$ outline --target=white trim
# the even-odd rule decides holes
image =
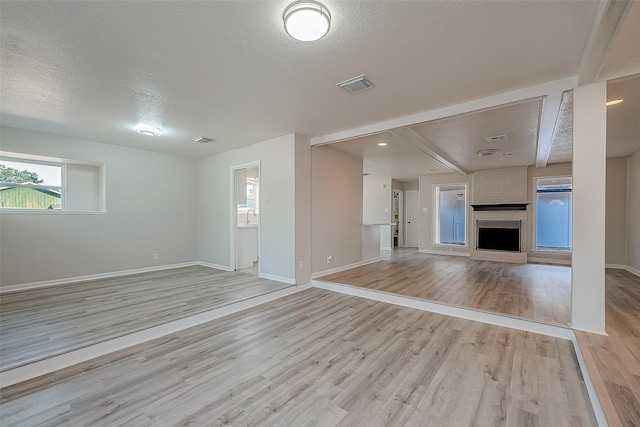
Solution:
[[[9,214],[13,215],[18,214],[26,214],[31,215],[35,214],[54,215],[100,215],[107,214],[107,211],[70,211],[51,209],[31,209],[33,210],[25,209],[0,208],[0,215],[5,215]]]
[[[258,277],[266,279],[280,282],[295,285],[296,283],[295,279],[287,277],[276,275],[265,273],[259,273]]]
[[[605,266],[605,268],[614,269],[619,269],[626,270],[628,266],[619,264],[614,264],[606,263]]]
[[[148,267],[104,273],[64,278],[45,281],[27,283],[3,286],[0,287],[0,294],[4,293],[34,289],[46,287],[70,284],[84,281],[102,279],[142,273],[158,271],[190,266],[201,265],[197,262],[186,262],[182,263],[165,265]]]
[[[531,98],[535,98],[575,88],[577,84],[577,77],[573,76],[561,79],[486,97],[411,115],[397,118],[339,132],[316,137],[310,139],[310,145],[321,145],[351,139],[362,136],[376,134],[400,127],[407,126],[475,111],[498,106]]]
[[[452,306],[384,292],[371,290],[364,288],[335,283],[316,280],[312,280],[312,286],[318,288],[386,303],[460,318],[514,329],[566,339],[571,339],[573,332],[570,328],[520,319],[503,315],[499,315],[487,312]]]
[[[380,250],[385,250],[390,251],[394,249],[391,247],[386,247],[388,246],[382,247],[381,245]]]
[[[541,258],[532,256],[528,256],[527,258],[527,262],[530,263],[538,263],[551,264],[560,265],[571,266],[571,260],[556,259],[548,258]]]
[[[574,333],[572,333],[573,336],[569,339],[572,341],[576,356],[591,403],[598,425],[602,427],[608,426],[604,412],[600,403],[593,383],[588,370],[587,366],[576,337]]]
[[[215,269],[217,269],[229,272],[235,271],[229,266],[221,265],[202,261],[198,261],[194,264],[198,265]]]
[[[569,326],[574,330],[576,330],[589,333],[591,334],[595,334],[603,336],[610,336],[605,332],[587,329],[579,328],[572,325]]]
[[[625,270],[639,277],[640,277],[640,269],[637,269],[627,265],[626,267],[625,265]]]
[[[345,265],[330,269],[317,272],[312,274],[310,279],[313,279],[326,275],[332,274],[344,271],[349,269],[358,267],[381,261],[381,257],[376,257],[350,264]],[[312,280],[312,285],[314,281]]]
[[[468,252],[456,252],[452,251],[452,252],[436,250],[422,249],[421,249],[417,252],[422,253],[438,255],[448,255],[464,257],[470,257],[470,253]]]
[[[124,349],[184,330],[232,314],[308,289],[311,286],[294,286],[262,295],[182,319],[164,324],[134,333],[55,356],[2,372],[0,376],[2,387],[6,387],[81,363]]]

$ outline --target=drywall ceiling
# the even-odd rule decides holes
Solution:
[[[392,178],[401,181],[409,181],[414,180],[421,175],[438,174],[450,172],[447,168],[422,151],[414,145],[388,132],[378,134],[332,144],[331,146],[359,158],[363,159],[363,172],[374,176]],[[377,143],[387,143],[382,147]]]
[[[624,19],[624,21],[607,53],[604,63],[599,76],[599,80],[608,80],[640,73],[640,50],[639,46],[640,36],[640,1],[633,1]]]
[[[607,83],[607,100],[623,99],[624,100],[621,104],[613,105],[607,107],[607,157],[625,157],[640,149],[640,74],[639,74]]]
[[[535,163],[537,138],[541,104],[541,99],[537,98],[491,109],[429,122],[410,127],[424,139],[435,146],[449,158],[453,159],[467,171],[530,165]],[[478,156],[477,151],[495,148],[496,154],[487,156]],[[486,141],[486,138],[505,135],[506,140],[495,142]]]
[[[325,1],[333,17],[330,34],[315,43],[293,41],[283,30],[282,13],[290,1],[81,2],[3,1],[0,30],[2,72],[0,118],[3,125],[199,158],[293,132],[311,137],[318,136],[575,75],[597,13],[598,1],[508,2],[480,1],[444,2]],[[334,84],[364,72],[376,87],[350,95]],[[164,135],[153,138],[136,134],[130,129],[140,121],[162,128]],[[196,144],[190,139],[202,135],[217,140],[209,144]]]

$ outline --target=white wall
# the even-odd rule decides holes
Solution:
[[[0,128],[2,150],[33,155],[65,158],[91,163],[104,163],[106,167],[106,206],[108,213],[98,214],[85,214],[58,212],[0,214],[0,247],[1,281],[2,286],[58,279],[192,261],[197,257],[197,164],[195,160],[96,142],[9,128]],[[154,252],[159,254],[159,260],[152,259]]]
[[[312,154],[312,272],[315,273],[362,261],[363,178],[362,173],[362,160],[329,146],[313,146]],[[334,261],[328,265],[326,259],[328,255],[332,255]]]
[[[295,137],[295,236],[296,284],[305,284],[310,283],[311,277],[311,150],[310,141],[306,138],[296,134]],[[302,268],[300,268],[300,262],[302,262]]]
[[[434,219],[433,215],[435,206],[434,193],[434,185],[451,184],[468,184],[470,176],[451,173],[449,174],[428,175],[419,177],[420,201],[420,216],[421,226],[420,245],[419,247],[420,251],[433,252],[443,252],[469,254],[469,247],[461,247],[454,245],[442,245],[434,243]],[[471,224],[471,211],[469,206],[467,206],[467,242],[471,242],[469,232]],[[467,196],[468,204],[472,200],[473,190],[469,184]]]
[[[572,307],[572,328],[599,333],[605,333],[605,212],[606,150],[606,81],[577,87],[574,92],[573,149],[573,185],[572,192],[573,202]]]
[[[626,265],[627,237],[627,158],[613,158],[607,159],[606,166],[606,197],[605,228],[605,263],[622,266]]]
[[[363,208],[362,219],[364,224],[387,224],[391,223],[392,209],[392,180],[388,178],[370,175],[362,177],[363,199]]]
[[[627,172],[627,236],[626,265],[635,271],[640,276],[640,149],[632,155],[628,157]]]
[[[198,213],[199,234],[198,255],[201,261],[228,268],[233,268],[231,260],[231,229],[232,225],[231,212],[231,168],[260,160],[260,270],[266,277],[294,283],[296,275],[295,266],[295,208],[295,135],[291,134],[202,159],[198,162],[199,182]]]

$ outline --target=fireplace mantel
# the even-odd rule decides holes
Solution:
[[[474,211],[526,211],[528,203],[513,203],[509,204],[477,204],[471,205]]]

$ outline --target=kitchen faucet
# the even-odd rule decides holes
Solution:
[[[252,209],[248,209],[246,213],[246,224],[248,224],[250,223],[249,218],[249,212],[253,212],[254,216],[254,218],[258,216],[257,215],[254,209],[250,208]]]

